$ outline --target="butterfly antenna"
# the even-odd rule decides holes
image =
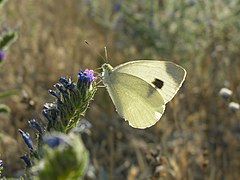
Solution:
[[[94,71],[101,69],[103,68],[99,67],[97,68],[95,68]]]
[[[105,64],[107,60],[107,59],[102,56],[99,52],[94,49],[93,50],[97,55],[101,57],[101,58],[104,62]],[[91,46],[87,40],[84,40],[85,44],[89,46],[90,48]],[[105,56],[106,56],[106,55],[105,54]]]
[[[104,49],[106,62],[108,62],[108,58],[107,49],[105,45]]]

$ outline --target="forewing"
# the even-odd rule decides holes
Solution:
[[[161,117],[163,113],[165,108],[164,101],[162,97],[155,89],[155,88],[150,85],[146,82],[139,78],[129,74],[114,72],[114,70],[105,82],[105,84],[118,113],[126,120],[127,120],[132,127],[137,128],[141,128],[141,129],[149,127],[155,124]]]
[[[132,75],[138,77],[143,80],[150,84],[153,87],[162,95],[165,104],[171,100],[177,92],[181,86],[184,80],[186,75],[186,70],[181,67],[171,62],[166,61],[150,60],[139,60],[137,61],[133,61],[126,63],[125,63],[114,68],[113,71],[117,73],[124,73]]]

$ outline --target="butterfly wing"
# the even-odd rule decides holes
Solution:
[[[161,117],[163,113],[165,108],[164,101],[161,95],[156,91],[154,87],[153,87],[143,80],[137,77],[130,74],[123,73],[116,71],[112,71],[111,75],[109,76],[103,81],[106,86],[112,100],[115,106],[117,111],[124,119],[129,121],[130,126],[143,129],[144,128],[149,127],[155,124]]]
[[[122,73],[129,74],[133,76],[135,76],[145,81],[153,87],[160,93],[163,98],[165,104],[171,100],[177,92],[185,79],[186,75],[186,71],[182,67],[175,64],[171,62],[166,61],[150,60],[139,60],[135,61],[131,61],[127,63],[122,64],[114,68],[113,71],[117,73]]]

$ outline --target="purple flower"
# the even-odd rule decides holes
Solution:
[[[121,9],[121,4],[119,3],[114,3],[113,5],[113,9],[116,13],[117,12]]]
[[[50,109],[46,109],[42,110],[42,114],[48,121],[53,123],[53,120],[54,122],[57,118],[58,113],[57,109],[51,108]]]
[[[74,132],[86,133],[90,133],[90,129],[92,126],[90,122],[86,120],[82,120],[79,122],[78,123],[72,130]]]
[[[73,89],[74,88],[74,84],[70,78],[62,77],[60,77],[59,82],[67,89]]]
[[[98,78],[94,76],[94,71],[93,70],[85,69],[84,71],[80,70],[78,74],[78,79],[82,80],[86,82],[91,82],[96,80]]]
[[[24,141],[28,147],[32,150],[33,148],[33,143],[29,134],[30,133],[25,132],[20,129],[19,128],[19,132],[20,132],[22,136]]]
[[[55,97],[59,100],[61,99],[61,97],[60,92],[55,91],[53,90],[49,90],[49,93]]]
[[[6,52],[4,52],[4,51],[0,49],[0,61],[4,59],[6,56]]]
[[[51,136],[45,139],[45,143],[48,144],[49,147],[54,148],[60,145],[62,140],[58,137],[54,136]]]
[[[60,91],[60,92],[64,94],[65,93],[67,93],[67,89],[64,87],[65,86],[59,83],[55,84],[54,87]]]
[[[188,5],[192,6],[192,5],[196,4],[197,0],[189,0],[187,1]]]
[[[0,179],[2,177],[1,174],[2,174],[3,166],[4,165],[2,160],[0,158]]]
[[[44,133],[43,132],[41,127],[38,122],[37,123],[35,119],[31,119],[33,120],[29,120],[28,122],[30,126],[31,127],[35,128],[39,133],[40,134]]]
[[[48,145],[49,147],[54,148],[58,147],[60,145],[66,145],[68,144],[65,140],[63,136],[59,135],[48,135],[44,137],[44,143]]]
[[[26,154],[25,154],[20,157],[25,163],[27,167],[31,167],[31,162],[29,156]]]

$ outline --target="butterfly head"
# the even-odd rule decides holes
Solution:
[[[102,65],[102,71],[103,69],[102,74],[102,76],[103,80],[110,76],[110,75],[112,72],[113,67],[109,64],[105,63]]]

